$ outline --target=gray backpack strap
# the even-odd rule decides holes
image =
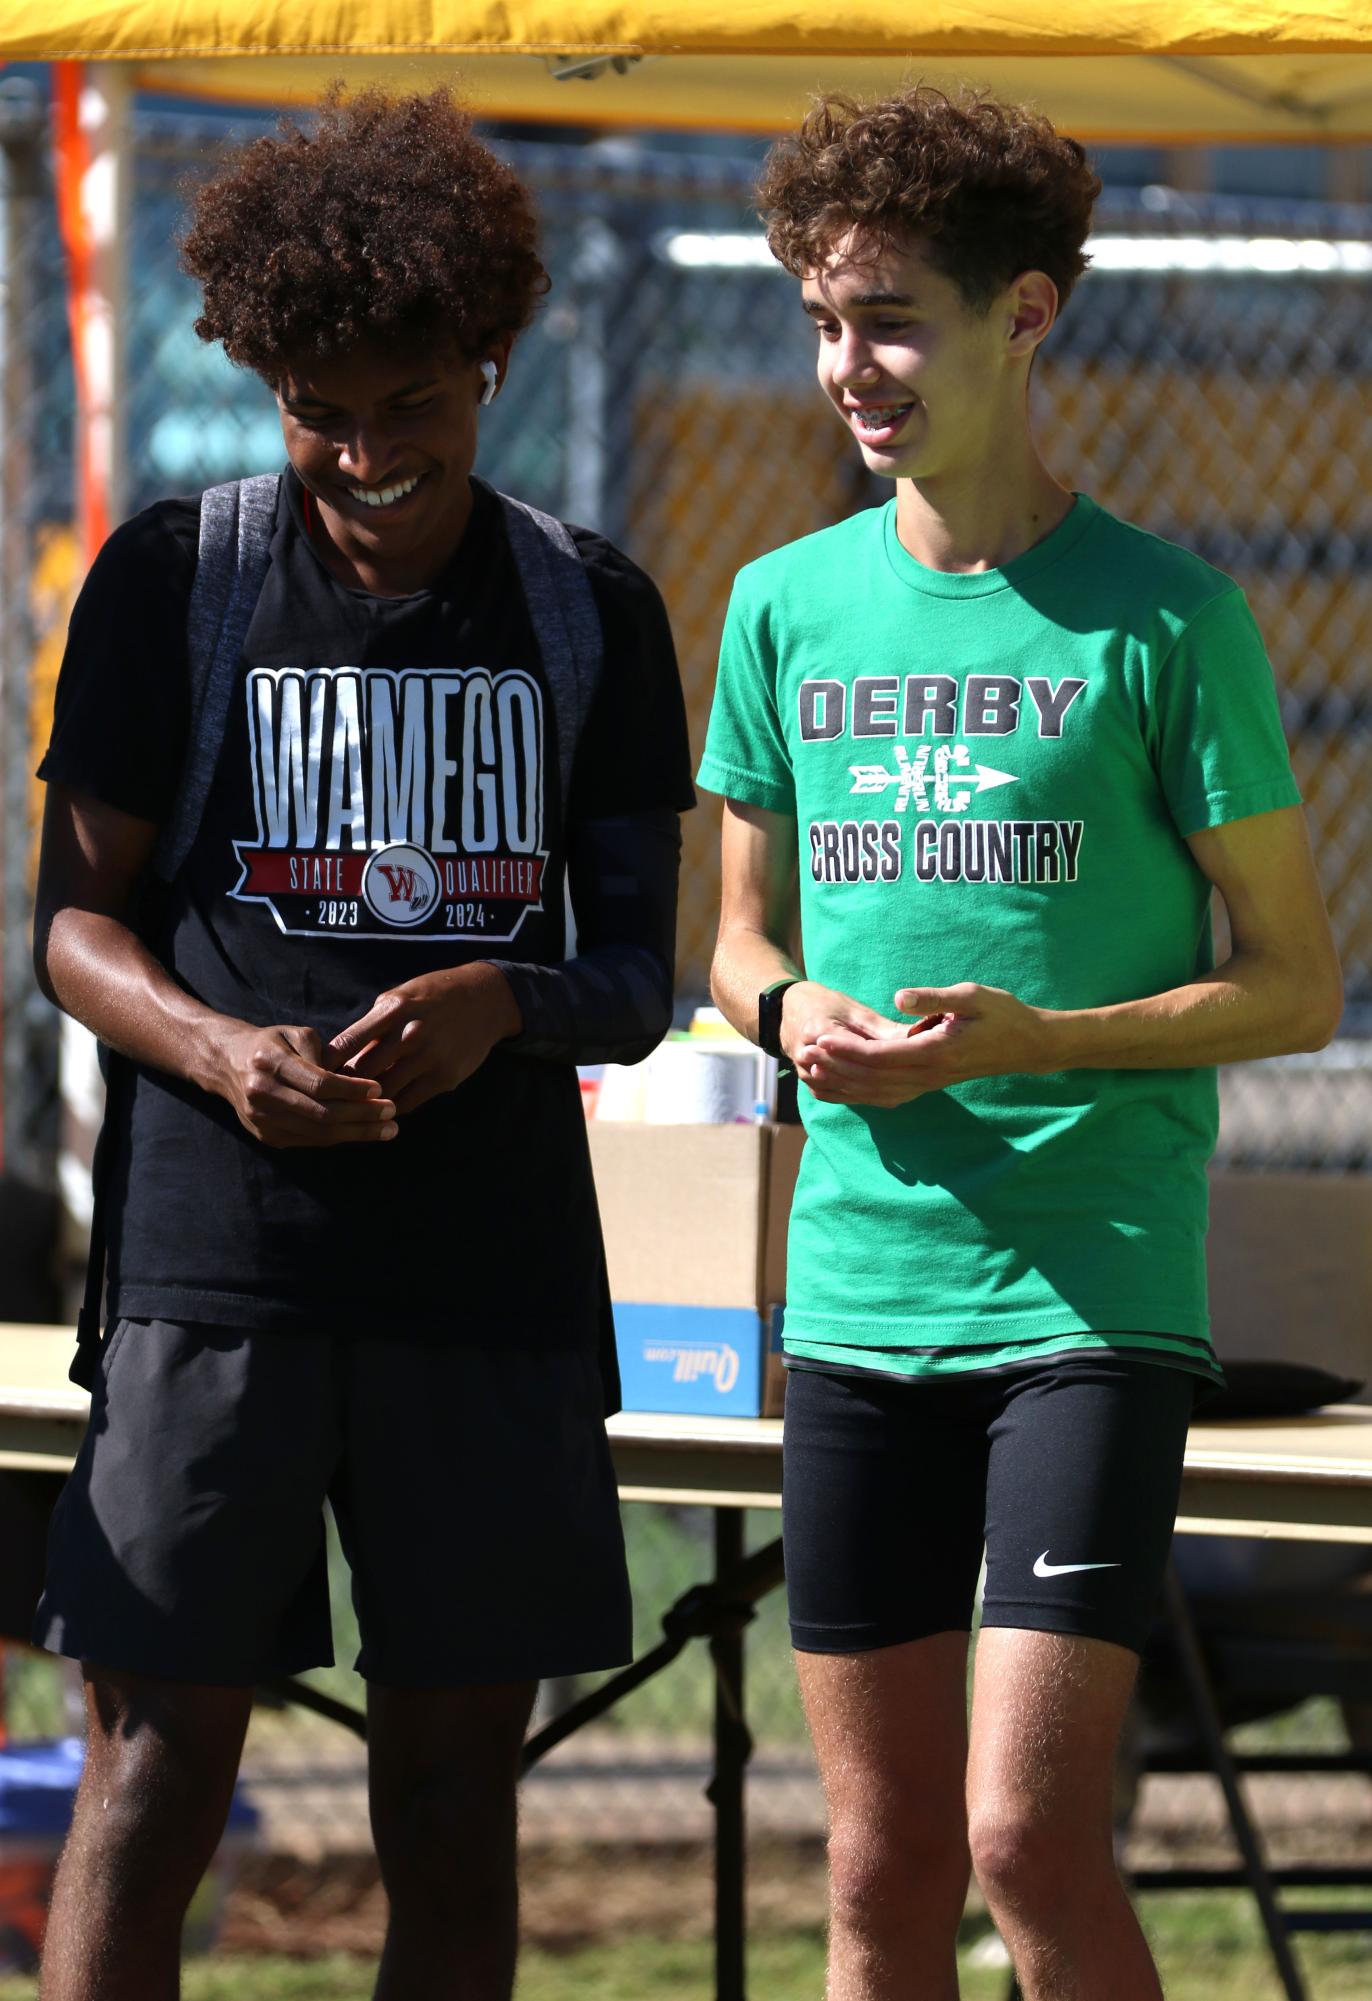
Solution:
[[[563,812],[565,816],[576,749],[600,681],[603,663],[603,642],[599,615],[582,559],[567,528],[553,517],[502,493],[498,496],[538,645],[556,719]]]
[[[173,809],[162,829],[154,855],[154,869],[165,882],[172,881],[184,863],[198,834],[223,742],[231,697],[251,619],[265,579],[281,481],[274,476],[258,476],[208,489],[202,496],[198,559],[187,619],[190,707],[187,752]]]

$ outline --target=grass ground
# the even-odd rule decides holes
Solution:
[[[1265,1955],[1250,1900],[1238,1895],[1187,1895],[1144,1898],[1141,1908],[1160,1966],[1168,2001],[1275,2001],[1279,1991]],[[709,1945],[699,1940],[666,1943],[630,1936],[559,1954],[533,1948],[523,1960],[517,2001],[707,2001],[712,1989]],[[257,1957],[219,1958],[190,1964],[185,1981],[185,2001],[369,2001],[375,1967],[367,1960],[333,1955],[313,1960]],[[822,1992],[823,1940],[818,1927],[770,1932],[754,1939],[749,1957],[750,1987],[769,2001],[817,2001]],[[1365,2001],[1372,1988],[1372,1945],[1366,1935],[1302,1938],[1296,1945],[1313,2001]],[[969,1926],[962,1971],[962,2001],[1003,2001],[1007,1977],[1002,1969],[973,1963],[986,1932]],[[30,1980],[0,1980],[0,2001],[34,2001],[36,1987]]]
[[[662,1910],[647,1904],[635,1882],[580,1877],[575,1923],[567,1921],[565,1885],[557,1921],[537,1931],[522,1965],[517,2001],[708,2001],[713,1991],[710,1947],[698,1923],[693,1935],[675,1936],[662,1920],[675,1902],[700,1904],[705,1894],[699,1859],[694,1890],[688,1893],[677,1857]],[[1151,1897],[1140,1904],[1161,1968],[1168,2001],[1277,2001],[1278,1992],[1249,1898],[1232,1894]],[[320,1932],[312,1959],[241,1950],[189,1965],[184,2001],[370,2001],[375,1962],[329,1948],[374,1945],[382,1927],[373,1919],[369,1927],[346,1934]],[[754,1923],[750,1946],[750,1990],[767,2001],[818,2001],[823,1986],[822,1887],[783,1877],[769,1901],[761,1867],[751,1880]],[[640,1647],[657,1638],[659,1610],[709,1568],[708,1522],[703,1511],[628,1508],[626,1522],[639,1594]],[[768,1747],[803,1742],[803,1727],[785,1640],[780,1593],[763,1603],[749,1639],[751,1719]],[[705,1738],[712,1694],[704,1650],[695,1646],[669,1674],[636,1694],[612,1719],[629,1736]],[[1299,1938],[1296,1945],[1312,2001],[1368,2001],[1372,1994],[1372,1933]],[[62,1689],[51,1662],[14,1657],[10,1666],[10,1721],[20,1736],[63,1728]],[[1346,1740],[1334,1705],[1318,1703],[1236,1734],[1234,1742],[1251,1749],[1335,1747]],[[962,2001],[1004,2001],[1004,1968],[982,1964],[987,1933],[971,1928],[963,1956]],[[340,1567],[334,1559],[340,1660],[350,1660],[355,1640]],[[342,1666],[318,1678],[343,1699],[356,1699],[359,1685]],[[0,2001],[36,2001],[33,1981],[0,1979]],[[287,1928],[239,1944],[302,1943],[298,1913]],[[758,1518],[748,1525],[751,1546],[775,1532],[774,1517]],[[558,1875],[567,1874],[566,1849],[558,1849]]]

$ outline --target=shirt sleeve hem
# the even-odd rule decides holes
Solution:
[[[155,825],[161,825],[169,809],[166,802],[137,799],[99,774],[80,769],[49,750],[38,766],[34,776],[40,783],[61,785],[71,792],[84,795],[105,806]]]
[[[1209,793],[1180,819],[1181,831],[1186,836],[1260,814],[1302,804],[1301,795],[1293,776],[1288,774],[1240,787],[1220,789]]]
[[[707,755],[702,761],[696,775],[696,782],[702,789],[727,798],[735,798],[776,812],[793,815],[796,811],[794,792],[789,785],[735,767]]]

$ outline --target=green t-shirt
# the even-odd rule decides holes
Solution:
[[[712,791],[797,818],[805,971],[891,1017],[897,988],[976,981],[1050,1008],[1090,1008],[1165,991],[1211,966],[1210,891],[1183,838],[1201,829],[1298,803],[1264,647],[1238,586],[1195,556],[1118,520],[1081,496],[1052,534],[1001,570],[961,575],[925,569],[898,542],[894,501],[776,551],[740,572],[732,595],[700,783]],[[1209,1069],[1093,1070],[975,1080],[892,1109],[833,1106],[800,1092],[808,1138],[791,1219],[785,1347],[800,1362],[922,1376],[985,1368],[1068,1350],[1124,1347],[1210,1374],[1205,1268],[1206,1166],[1217,1135],[1217,1074]]]

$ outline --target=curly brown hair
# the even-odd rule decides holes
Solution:
[[[955,282],[968,307],[985,312],[999,292],[1024,270],[1040,270],[1053,279],[1063,304],[1089,261],[1082,251],[1100,184],[1081,146],[1028,108],[999,103],[983,92],[968,90],[953,98],[933,86],[921,84],[867,105],[844,94],[827,94],[814,103],[798,132],[777,142],[768,154],[758,187],[759,207],[773,254],[795,276],[809,276],[850,231],[878,251],[898,240],[920,240],[936,268]]]
[[[347,100],[335,85],[309,128],[284,118],[277,132],[236,149],[212,177],[190,193],[192,220],[181,246],[183,267],[203,286],[204,308],[194,330],[205,341],[221,341],[230,359],[276,384],[284,368],[371,347],[410,353],[441,344],[473,357],[526,326],[550,282],[538,254],[538,227],[530,196],[515,174],[474,135],[471,116],[444,90],[395,98],[373,89]]]

